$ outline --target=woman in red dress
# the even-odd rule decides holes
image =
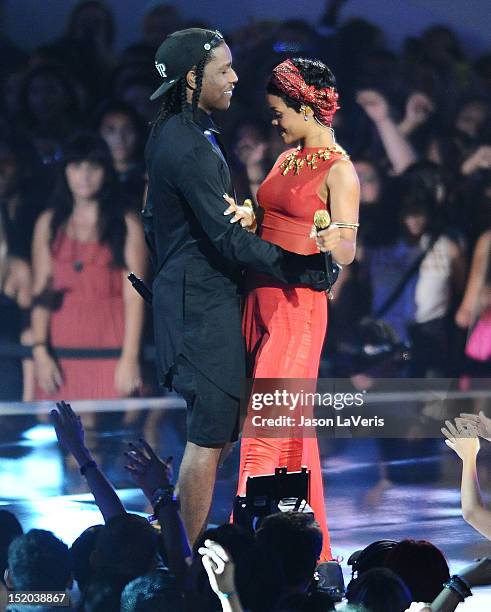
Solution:
[[[264,212],[260,233],[262,238],[298,254],[309,255],[321,250],[331,252],[335,261],[345,266],[354,260],[359,198],[359,187],[356,173],[345,151],[336,144],[331,126],[332,118],[338,107],[334,78],[328,67],[318,61],[302,59],[286,60],[273,70],[268,86],[268,102],[273,114],[272,124],[279,129],[285,144],[301,143],[297,149],[290,149],[281,155],[259,189],[257,199]],[[305,287],[286,287],[263,275],[250,273],[248,278],[243,327],[250,364],[250,376],[254,378],[310,379],[314,388],[327,326],[327,295]],[[248,476],[274,473],[275,467],[286,466],[289,471],[296,471],[306,465],[310,471],[310,504],[324,534],[321,561],[332,559],[325,509],[322,476],[316,438],[242,437],[238,495],[244,495]],[[316,240],[311,237],[314,212],[323,208],[330,212],[333,223],[323,237]],[[247,224],[240,207],[233,220],[243,219],[242,224]],[[349,226],[340,228],[335,222]]]
[[[139,354],[143,320],[143,302],[125,278],[129,269],[142,276],[145,270],[145,248],[143,232],[136,216],[125,212],[121,199],[115,191],[115,178],[109,150],[104,141],[95,135],[86,134],[75,137],[66,147],[63,164],[53,200],[53,206],[41,215],[36,223],[33,242],[34,304],[32,316],[33,353],[37,386],[36,399],[98,399],[128,396],[141,385]],[[107,359],[55,358],[50,348],[122,349],[121,357]]]

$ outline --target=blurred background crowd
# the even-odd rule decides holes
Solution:
[[[407,39],[398,54],[387,46],[383,29],[362,18],[342,19],[342,1],[327,2],[322,21],[316,26],[302,19],[258,21],[223,34],[232,51],[239,81],[230,110],[217,118],[230,158],[238,199],[253,197],[284,145],[269,118],[263,89],[272,67],[288,57],[318,57],[336,74],[341,107],[335,117],[336,140],[350,153],[361,183],[360,227],[356,262],[341,273],[331,305],[323,373],[333,375],[462,376],[463,381],[490,374],[491,351],[491,53],[468,57],[456,32],[439,24]],[[108,355],[117,362],[110,381],[98,380],[90,398],[156,393],[151,356],[145,368],[138,346],[152,343],[152,332],[126,286],[123,272],[131,267],[151,282],[138,218],[145,192],[144,144],[159,104],[148,99],[160,81],[154,67],[155,50],[166,35],[180,28],[196,26],[216,28],[217,24],[184,20],[174,5],[155,5],[145,14],[139,40],[118,54],[114,50],[115,16],[104,2],[92,0],[79,3],[69,15],[63,35],[28,54],[4,38],[1,43],[0,198],[0,358],[2,377],[1,400],[52,398],[77,360],[56,356],[56,348],[122,349],[122,356]],[[95,378],[89,374],[78,387],[64,388],[64,396],[79,400]],[[33,347],[34,363],[19,348],[19,343]],[[97,200],[95,217],[82,203]],[[99,328],[90,329],[87,314],[99,320]],[[104,358],[94,360],[99,379]],[[59,331],[70,327],[76,330],[69,338]]]

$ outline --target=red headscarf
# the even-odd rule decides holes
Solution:
[[[339,97],[334,87],[327,87],[319,89],[312,85],[308,85],[303,78],[298,68],[289,59],[276,66],[273,70],[271,78],[271,83],[288,96],[294,100],[312,107],[315,114],[323,124],[329,127],[332,125],[332,120],[335,113],[340,107],[337,103]]]

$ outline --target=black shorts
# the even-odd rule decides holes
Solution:
[[[187,440],[201,447],[216,448],[221,447],[228,443],[237,441],[239,429],[239,416],[240,400],[226,393],[205,376],[182,355],[179,355],[168,376],[168,381],[173,390],[182,395],[187,404]]]

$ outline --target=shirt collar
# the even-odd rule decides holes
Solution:
[[[216,134],[220,134],[220,131],[215,124],[211,116],[200,108],[199,107],[197,113],[196,122],[194,119],[192,110],[192,106],[188,104],[183,112],[187,118],[195,122],[203,131],[208,130]]]

